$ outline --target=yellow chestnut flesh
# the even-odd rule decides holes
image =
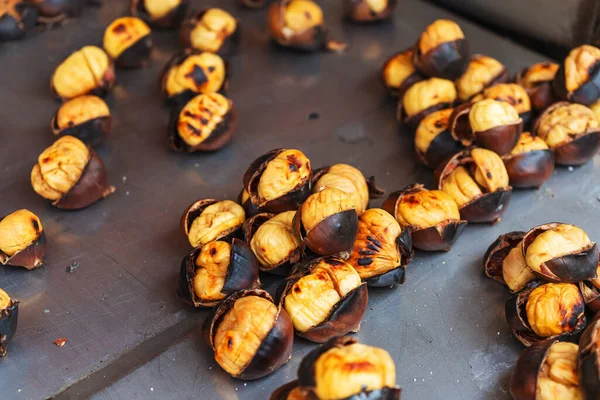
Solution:
[[[228,200],[224,200],[207,206],[192,223],[189,229],[188,236],[190,244],[194,247],[203,246],[209,242],[218,238],[220,234],[240,226],[245,222],[245,213],[242,207],[233,201]]]
[[[429,147],[435,138],[441,133],[448,129],[449,118],[453,110],[452,108],[436,111],[426,116],[419,124],[416,130],[415,137],[415,147],[420,153],[424,154],[428,151]]]
[[[524,132],[520,137],[517,145],[513,149],[510,154],[512,155],[516,155],[533,151],[540,150],[547,150],[548,146],[542,139],[536,136],[532,136],[529,132]]]
[[[591,240],[583,230],[573,225],[565,224],[560,224],[553,228],[546,230],[534,239],[527,249],[526,254],[526,260],[528,265],[535,271],[540,272],[544,263],[548,261],[562,256],[581,251],[584,248],[591,244]]]
[[[289,392],[285,400],[305,400],[305,396],[300,387],[296,387]]]
[[[347,193],[351,197],[358,215],[365,211],[368,205],[369,199],[369,190],[364,175],[358,169],[346,164],[336,164],[328,168],[327,172],[319,178],[314,186],[313,191],[318,192],[326,188],[334,188],[339,189]]]
[[[484,149],[477,148],[470,151],[474,162],[473,168],[475,171],[474,175],[475,181],[489,193],[494,192],[499,189],[505,188],[509,186],[509,178],[506,169],[502,160],[497,154],[492,151]]]
[[[579,379],[577,355],[579,348],[576,344],[564,342],[557,342],[551,346],[538,375],[536,391],[536,400],[582,400],[583,398],[579,388]]]
[[[578,104],[569,104],[558,107],[547,114],[541,115],[536,134],[540,137],[547,143],[550,148],[555,148],[567,143],[591,130],[599,128],[599,122],[592,110],[585,106]]]
[[[154,19],[159,19],[166,16],[175,9],[181,4],[182,0],[143,0],[144,7],[150,16]]]
[[[22,209],[10,214],[0,221],[0,251],[9,257],[26,248],[42,234],[43,228],[41,223],[38,217],[30,211]]]
[[[590,106],[590,108],[594,113],[595,114],[597,119],[600,121],[600,99]]]
[[[412,116],[431,107],[441,103],[453,103],[457,96],[456,88],[452,81],[438,78],[432,78],[415,83],[404,94],[402,102],[404,110],[407,116]]]
[[[383,78],[386,86],[398,89],[405,81],[405,80],[414,74],[416,70],[412,62],[412,57],[413,53],[411,49],[398,54],[389,60],[385,65],[383,69]]]
[[[259,180],[258,187],[258,194],[259,198],[265,201],[273,200],[285,195],[300,186],[309,179],[311,173],[310,160],[299,150],[290,149],[279,153],[276,157],[269,161]]]
[[[505,68],[500,62],[493,58],[483,55],[474,55],[471,59],[466,70],[460,78],[456,81],[456,85],[459,99],[463,102],[468,100],[473,96],[481,92],[495,79],[502,73]]]
[[[421,35],[418,44],[421,54],[425,54],[441,45],[441,44],[462,39],[464,39],[464,34],[461,29],[460,26],[453,21],[449,20],[439,19],[430,24]]]
[[[559,68],[559,65],[555,63],[543,62],[545,63],[537,63],[528,68],[526,72],[519,80],[518,84],[522,86],[527,89],[531,89],[541,83],[548,82],[553,80]]]
[[[302,224],[307,233],[319,223],[329,216],[345,211],[354,209],[354,205],[351,198],[347,193],[335,188],[326,188],[321,191],[313,194],[302,204]]]
[[[6,310],[7,309],[11,306],[12,302],[12,301],[10,297],[4,290],[0,288],[0,311]]]
[[[590,45],[583,45],[572,49],[564,62],[565,72],[565,83],[566,89],[570,92],[574,92],[576,90],[590,79],[589,71],[600,59],[600,49]]]
[[[431,227],[448,220],[453,221],[460,220],[460,214],[457,205],[451,196],[443,191],[439,190],[421,190],[421,191],[403,196],[396,206],[396,217],[401,226],[412,226],[422,230]]]
[[[469,113],[469,119],[471,127],[474,132],[482,132],[496,127],[516,124],[521,120],[516,110],[513,106],[506,102],[489,99],[485,99],[477,102],[473,105]]]
[[[285,9],[284,18],[285,25],[283,29],[284,35],[289,37],[296,33],[299,33],[323,24],[323,13],[319,5],[312,1],[306,0],[292,0]]]
[[[221,292],[224,286],[230,262],[231,250],[231,245],[222,241],[215,241],[204,245],[195,261],[196,268],[196,272],[193,280],[194,292],[197,297],[205,301],[220,300],[227,296]]]
[[[99,97],[91,95],[77,97],[66,102],[58,110],[56,118],[56,124],[59,129],[64,129],[79,125],[97,118],[106,117],[110,115],[110,110],[104,101]]]
[[[519,244],[510,251],[503,261],[502,266],[502,272],[504,281],[511,291],[514,292],[518,291],[524,288],[526,284],[536,278],[532,270],[527,266],[522,249],[522,244]]]
[[[206,52],[201,53],[188,56],[181,64],[174,66],[168,71],[166,78],[165,90],[169,96],[172,96],[188,90],[199,93],[213,93],[218,91],[222,88],[226,75],[226,70],[225,63],[219,55]],[[195,78],[198,74],[198,70],[202,70],[202,75],[207,78],[197,82]]]
[[[186,104],[180,112],[177,124],[177,131],[182,140],[191,146],[197,146],[207,139],[223,121],[225,117],[231,109],[232,103],[230,100],[218,93],[210,93],[208,94],[201,94],[195,97]]]
[[[250,245],[260,264],[266,267],[275,267],[291,256],[301,243],[292,231],[292,221],[295,215],[295,211],[288,211],[277,215],[261,225],[252,237]]]
[[[508,103],[514,107],[518,114],[522,114],[531,111],[531,102],[529,96],[523,87],[517,84],[511,83],[503,83],[494,85],[484,90],[483,95],[486,99],[491,99]]]
[[[536,288],[531,292],[526,304],[526,312],[528,324],[537,335],[544,338],[571,332],[575,329],[577,322],[583,316],[584,310],[584,302],[577,286],[573,284],[561,283],[547,283]]]
[[[151,33],[151,31],[147,24],[138,18],[132,17],[122,17],[115,20],[106,28],[103,39],[103,46],[106,52],[114,59],[118,58],[123,52]]]
[[[469,203],[469,202],[483,193],[469,173],[463,166],[459,166],[444,179],[442,183],[442,191],[450,195],[457,205],[461,207]]]
[[[227,12],[218,8],[211,8],[204,13],[190,34],[190,40],[192,47],[203,51],[216,52],[220,49],[226,39],[235,32],[237,25],[235,18]]]
[[[387,8],[388,4],[388,0],[366,0],[366,2],[370,10],[375,13],[380,13],[384,11]]]
[[[97,88],[102,82],[110,66],[110,61],[108,56],[101,48],[94,46],[86,46],[72,54],[59,65],[52,76],[52,86],[54,90],[60,97],[69,99],[86,94]]]

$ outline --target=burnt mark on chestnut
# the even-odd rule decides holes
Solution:
[[[116,66],[122,68],[139,68],[144,66],[148,63],[153,47],[153,43],[151,35],[151,30],[145,22],[138,18],[134,17],[123,17],[115,19],[106,29],[103,38],[103,46],[105,50],[114,61]]]

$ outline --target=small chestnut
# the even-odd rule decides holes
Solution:
[[[179,27],[186,14],[189,4],[189,0],[131,0],[130,7],[130,11],[131,15],[141,19],[153,27],[165,29],[174,29]]]
[[[76,137],[85,143],[90,146],[96,146],[102,144],[109,133],[110,133],[112,120],[110,110],[107,105],[101,98],[91,95],[86,95],[74,98],[64,103],[54,115],[50,123],[52,131],[56,136],[63,136],[68,135]]]
[[[504,65],[494,58],[480,54],[477,54],[472,56],[465,71],[455,82],[458,94],[458,98],[461,102],[465,102],[469,100],[473,97],[481,93],[486,88],[499,83],[504,83],[508,81],[508,70]]]
[[[40,220],[35,214],[28,210],[22,209],[14,212],[0,219],[0,264],[4,265],[17,266],[23,267],[29,270],[39,268],[45,264],[46,242],[45,234]]]
[[[554,94],[562,100],[588,105],[594,104],[600,97],[600,49],[591,45],[586,44],[575,48],[571,50],[566,58],[561,64],[553,81],[553,86]]]
[[[116,66],[122,68],[137,68],[145,66],[148,62],[153,46],[150,27],[141,19],[133,17],[121,17],[116,19],[106,28],[103,38],[103,46],[108,55],[114,60]]]
[[[53,205],[61,209],[82,209],[110,195],[115,191],[114,187],[107,184],[106,170],[102,161],[94,150],[88,147],[80,140],[72,136],[67,135],[60,138],[42,152],[31,172],[31,183],[34,189],[38,194],[46,199],[51,200]]]
[[[38,13],[35,5],[25,0],[5,0],[0,3],[0,42],[22,39],[35,25],[38,17]]]
[[[183,46],[203,51],[225,55],[230,55],[234,53],[239,44],[241,33],[239,22],[233,16],[223,9],[217,8],[209,8],[189,15],[183,22],[179,31],[179,39]]]
[[[409,49],[394,54],[388,58],[381,68],[380,75],[384,86],[389,90],[392,95],[401,99],[407,89],[417,82],[423,80],[423,77],[418,74],[412,62],[412,57],[413,51],[410,47]]]
[[[522,132],[523,122],[517,111],[513,106],[506,102],[489,99],[474,102],[469,111],[469,116],[470,132],[462,132],[455,130],[454,132],[465,146],[469,146],[475,141],[482,147],[491,150],[500,155],[508,154],[516,145]]]
[[[512,83],[498,83],[485,89],[481,95],[483,99],[491,99],[506,102],[513,106],[522,120],[524,125],[528,126],[532,119],[532,110],[531,101],[525,88],[518,84]]]
[[[580,339],[577,358],[579,373],[579,386],[581,390],[581,399],[597,399],[600,389],[600,313],[594,319],[584,331]]]
[[[61,21],[68,17],[79,15],[86,4],[86,0],[34,0],[33,3],[37,9],[39,15],[38,22],[46,24],[53,24]]]
[[[457,94],[455,86],[453,82],[449,80],[437,78],[430,78],[415,83],[407,89],[398,105],[397,119],[412,127],[417,127],[423,118],[435,111],[452,107],[456,100]]]
[[[518,231],[514,231],[499,236],[489,247],[484,256],[484,269],[487,276],[495,280],[508,286],[511,292],[516,292],[522,290],[528,283],[536,278],[532,270],[527,265],[523,251],[523,238],[527,232]]]
[[[203,327],[204,336],[214,352],[214,357],[217,363],[227,372],[234,377],[245,380],[252,380],[264,377],[278,369],[290,359],[293,345],[294,331],[290,317],[283,307],[275,305],[272,298],[266,291],[258,289],[249,289],[236,292],[228,296],[214,311],[212,315],[206,318]]]
[[[454,139],[450,132],[449,125],[450,117],[453,112],[453,108],[449,108],[433,112],[422,119],[417,128],[415,134],[415,150],[418,158],[422,163],[431,168],[435,168],[450,157],[463,149],[462,143]]]
[[[550,177],[554,169],[555,161],[554,152],[548,148],[547,144],[540,138],[536,136],[532,136],[529,132],[522,133],[516,146],[512,149],[510,153],[502,157],[509,176],[509,181],[512,187],[521,188],[537,188],[543,185]]]
[[[395,0],[345,0],[344,4],[346,17],[353,21],[362,23],[369,22],[380,21],[389,18],[392,14],[395,8],[397,1]]]
[[[7,348],[14,336],[16,332],[18,320],[18,311],[19,303],[17,300],[13,300],[4,290],[0,288],[0,357],[6,356],[7,352]]]
[[[219,240],[231,241],[243,224],[245,220],[245,213],[243,208],[238,204],[230,200],[201,199],[194,202],[186,209],[181,219],[181,228],[192,247],[201,247],[212,241]]]
[[[556,101],[552,89],[552,83],[559,68],[559,65],[551,62],[540,62],[532,65],[521,70],[515,78],[515,82],[524,88],[530,97],[532,107],[536,112],[541,112]]]

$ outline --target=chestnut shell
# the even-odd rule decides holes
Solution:
[[[68,127],[61,130],[57,124],[57,120],[58,110],[52,118],[50,124],[53,134],[58,137],[67,136],[65,135],[73,136],[79,139],[89,146],[95,147],[104,144],[106,137],[110,134],[112,123],[112,115],[94,118],[77,125]]]
[[[584,399],[597,399],[600,392],[600,348],[598,344],[600,341],[600,313],[595,318],[585,330],[580,338],[578,358],[579,374],[579,386],[582,392]]]
[[[0,17],[0,42],[22,39],[30,30],[34,28],[38,18],[38,11],[34,4],[24,1],[23,1],[15,5],[15,10],[19,15],[20,18],[18,19],[7,13]]]
[[[573,92],[569,92],[566,87],[565,74],[565,64],[562,62],[556,74],[552,85],[554,93],[559,99],[571,102],[583,104],[588,106],[596,102],[600,96],[600,60],[597,60],[588,70],[588,80]]]
[[[489,246],[485,253],[483,260],[484,271],[488,277],[501,283],[505,284],[503,276],[503,262],[513,248],[520,244],[526,232],[520,231],[513,231],[501,235]]]
[[[311,52],[326,48],[328,40],[328,30],[322,25],[316,26],[295,34],[291,37],[287,38],[283,35],[282,30],[285,26],[285,9],[292,0],[276,0],[268,7],[267,17],[272,39],[280,46],[304,52]]]
[[[535,400],[537,391],[537,382],[539,374],[549,352],[551,346],[559,341],[550,339],[531,344],[529,348],[525,349],[517,361],[512,373],[510,384],[510,392],[514,400]]]
[[[139,18],[154,28],[165,29],[175,29],[179,27],[185,16],[189,7],[189,0],[182,0],[181,3],[167,14],[161,17],[156,19],[151,16],[145,8],[143,0],[131,0],[130,9],[130,14],[135,17]]]
[[[46,240],[45,231],[41,231],[43,232],[31,243],[24,249],[19,251],[10,257],[0,250],[0,265],[5,265],[9,266],[22,267],[28,270],[33,270],[41,267],[45,265],[45,258],[47,246]],[[0,221],[5,218],[4,217],[0,219]]]
[[[18,318],[18,314],[19,302],[15,300],[11,299],[11,304],[8,308],[4,310],[0,310],[0,357],[4,357],[7,353],[7,348],[14,336],[17,328]]]
[[[579,288],[582,295],[584,299],[585,304],[588,310],[589,310],[594,314],[600,313],[600,289],[596,288],[590,281],[583,281],[579,283]]]
[[[192,13],[185,18],[181,24],[179,32],[179,40],[182,45],[187,48],[191,48],[192,44],[190,38],[191,33],[208,9],[205,9],[198,12]],[[241,30],[240,21],[236,18],[236,28],[234,32],[224,40],[223,44],[216,53],[217,54],[223,56],[230,56],[236,53],[241,39]]]
[[[538,82],[534,87],[525,89],[530,98],[531,104],[534,111],[541,112],[544,110],[556,101],[552,88],[552,81]],[[517,73],[515,78],[515,82],[519,83],[522,77],[526,74],[530,67],[526,67]]]
[[[144,67],[148,63],[153,47],[153,43],[151,33],[139,38],[134,44],[133,44],[116,57],[114,62],[117,67],[127,69],[132,69]]]
[[[216,199],[209,198],[207,199],[201,199],[194,202],[186,208],[180,220],[180,227],[186,238],[189,236],[189,230],[194,220],[201,215],[202,211],[207,207],[222,200],[216,200]],[[238,232],[241,228],[241,226],[237,227],[234,227],[224,231],[217,237],[213,240],[221,240],[230,242],[238,236]]]
[[[418,74],[416,71],[411,75],[405,79],[399,88],[393,88],[389,87],[385,81],[384,76],[384,71],[389,62],[393,59],[400,54],[409,51],[406,49],[395,53],[388,57],[382,66],[380,70],[380,79],[384,87],[389,90],[390,94],[395,97],[401,100],[405,92],[414,84],[424,79],[424,77]]]
[[[511,186],[517,188],[538,188],[544,184],[551,176],[554,170],[555,160],[554,152],[549,149],[543,150],[535,150],[515,155],[508,154],[502,158],[508,173]]]
[[[456,141],[452,136],[449,129],[446,129],[435,137],[428,147],[426,152],[424,154],[417,149],[415,149],[417,157],[423,164],[431,168],[435,169],[444,161],[464,149],[460,142]]]
[[[239,194],[238,197],[237,202],[242,205],[245,211],[247,219],[248,218],[249,218],[261,213],[261,211],[256,204],[254,204],[249,196],[245,202],[242,201],[243,197],[244,189],[242,189]]]
[[[358,215],[354,209],[347,210],[330,215],[321,221],[307,233],[304,228],[302,222],[302,207],[300,207],[295,214],[293,221],[293,230],[296,236],[310,249],[317,254],[322,255],[339,255],[343,258],[347,258],[352,250],[358,231]]]
[[[419,72],[424,75],[430,77],[437,77],[454,81],[460,77],[466,69],[470,60],[470,49],[468,41],[466,38],[443,43],[439,45],[425,54],[421,54],[418,44],[415,47],[413,57],[413,63]]]
[[[377,13],[370,10],[366,1],[364,0],[345,0],[345,4],[344,11],[347,18],[355,22],[364,23],[374,22],[383,20],[389,18],[392,14],[396,6],[397,0],[389,0],[386,8],[381,12]]]

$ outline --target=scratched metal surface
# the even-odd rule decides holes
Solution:
[[[408,132],[397,129],[393,104],[380,87],[376,73],[386,56],[411,44],[425,25],[437,17],[453,17],[445,11],[415,0],[402,1],[393,24],[354,26],[340,23],[338,3],[324,2],[326,18],[336,36],[352,44],[347,54],[297,54],[273,48],[265,32],[262,12],[237,9],[234,0],[195,1],[196,5],[221,5],[243,20],[243,42],[240,54],[232,59],[233,74],[229,91],[241,115],[239,129],[231,144],[218,153],[185,156],[166,151],[165,132],[168,114],[159,101],[157,74],[177,46],[175,34],[163,32],[155,34],[156,48],[148,69],[118,72],[118,85],[109,99],[114,119],[113,136],[100,152],[117,192],[110,198],[83,211],[65,212],[53,209],[32,191],[28,176],[38,154],[53,141],[47,123],[58,106],[48,90],[49,76],[62,58],[85,44],[100,44],[103,28],[126,9],[124,1],[108,0],[102,9],[87,9],[83,17],[58,28],[0,48],[1,139],[0,156],[0,213],[26,207],[41,216],[49,241],[48,266],[35,272],[0,267],[0,286],[21,302],[19,327],[8,356],[0,360],[0,385],[3,399],[38,399],[52,396],[71,386],[63,397],[84,398],[95,392],[98,399],[218,399],[264,399],[276,387],[293,378],[299,360],[313,345],[298,339],[292,361],[267,379],[245,384],[230,378],[216,366],[196,327],[207,313],[191,310],[176,299],[174,291],[179,262],[189,248],[177,229],[180,213],[193,200],[203,197],[234,198],[239,190],[244,169],[253,158],[277,146],[302,148],[316,166],[342,162],[351,163],[369,175],[374,174],[388,192],[417,181],[431,185],[430,171],[416,165]],[[580,225],[594,238],[599,238],[600,193],[597,160],[573,171],[561,168],[543,190],[516,193],[503,221],[494,227],[470,226],[450,254],[418,255],[409,267],[407,283],[399,288],[371,291],[370,307],[357,337],[360,341],[388,349],[396,361],[398,381],[406,398],[505,399],[508,373],[520,350],[503,321],[504,289],[481,276],[480,259],[487,245],[501,232],[526,228],[550,220],[563,220]],[[512,71],[543,58],[466,22],[459,20],[476,51],[500,58]],[[81,265],[75,274],[66,274],[65,268],[75,260]],[[60,350],[51,341],[66,336],[68,343]],[[310,112],[319,112],[320,119],[308,120]]]

